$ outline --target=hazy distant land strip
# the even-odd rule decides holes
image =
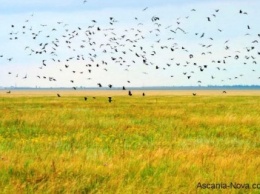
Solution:
[[[223,90],[250,90],[260,90],[260,85],[236,85],[232,86],[171,86],[158,86],[138,87],[128,87],[129,90]],[[6,90],[10,89],[15,90],[61,90],[73,90],[69,87],[0,87],[0,90]],[[103,88],[97,87],[84,87],[82,86],[77,89],[79,90],[100,90],[98,91],[107,90],[122,90],[122,87],[105,88],[104,86]]]

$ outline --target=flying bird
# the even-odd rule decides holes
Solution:
[[[148,8],[149,7],[145,7],[142,11],[146,11]]]

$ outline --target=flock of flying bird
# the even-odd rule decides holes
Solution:
[[[257,61],[260,54],[257,47],[260,40],[260,34],[252,35],[250,33],[251,26],[246,24],[245,27],[249,32],[244,35],[252,37],[252,41],[243,47],[244,51],[231,49],[230,40],[226,40],[223,45],[223,50],[229,52],[229,55],[217,55],[218,59],[209,56],[214,54],[213,46],[214,38],[209,36],[204,32],[189,32],[181,25],[183,19],[188,20],[190,16],[176,18],[176,24],[164,26],[159,16],[152,16],[149,21],[142,22],[136,17],[132,18],[136,26],[124,29],[117,29],[116,25],[120,22],[118,18],[108,17],[107,22],[108,27],[104,27],[95,20],[90,20],[87,27],[80,26],[72,29],[65,22],[57,21],[55,28],[46,24],[41,24],[37,28],[30,25],[30,20],[35,16],[32,14],[30,19],[26,20],[22,26],[11,24],[11,31],[9,34],[10,41],[18,41],[23,38],[30,38],[36,44],[25,46],[24,51],[28,56],[32,57],[36,56],[40,59],[38,69],[39,75],[31,75],[47,82],[56,82],[59,80],[54,76],[44,75],[43,70],[47,68],[57,68],[60,73],[66,72],[66,75],[70,75],[67,80],[74,90],[77,90],[77,78],[82,77],[87,80],[93,80],[92,75],[102,71],[108,72],[113,70],[113,68],[120,69],[124,72],[132,72],[135,68],[141,69],[143,77],[150,71],[158,71],[158,72],[182,69],[181,76],[191,81],[195,74],[201,75],[206,72],[208,68],[213,66],[220,73],[228,71],[229,65],[235,61],[243,60],[243,65],[252,64],[257,65]],[[181,36],[185,38],[188,34],[194,36],[197,40],[207,42],[199,44],[199,49],[204,50],[199,55],[188,48],[188,45],[183,45],[175,39]],[[215,9],[210,16],[205,17],[205,23],[210,22],[216,18],[221,11],[220,9]],[[127,78],[122,84],[122,90],[127,90],[130,97],[134,94],[127,88],[131,81]],[[30,75],[19,76],[19,74],[14,72],[8,72],[9,76],[14,76],[21,79],[27,79]],[[113,88],[113,83],[106,84],[96,81],[97,87],[104,87]],[[236,14],[241,17],[246,17],[249,13],[239,9]],[[210,63],[204,64],[197,58],[209,57],[211,59]],[[237,79],[245,75],[241,74],[221,80],[223,81]],[[0,58],[6,58],[8,62],[14,61],[14,57],[7,57],[0,53]],[[162,58],[167,60],[166,64],[160,64],[155,60]],[[200,80],[192,80],[199,85],[203,82]],[[149,8],[147,7],[139,11],[145,13]],[[197,9],[191,9],[190,14],[197,12]],[[217,75],[210,75],[211,79],[216,79]],[[217,29],[217,33],[222,33],[223,29]],[[112,103],[112,97],[108,97],[108,101]],[[59,54],[66,51],[66,55]],[[177,76],[170,75],[171,79]],[[58,93],[57,97],[62,97]],[[253,73],[257,70],[252,69]],[[85,102],[88,98],[84,97]],[[191,94],[195,96],[196,92]],[[88,1],[84,0],[84,4]]]

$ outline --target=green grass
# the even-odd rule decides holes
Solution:
[[[260,96],[165,96],[128,97],[120,96],[114,97],[114,101],[110,104],[105,97],[89,98],[86,103],[82,97],[16,97],[0,97],[0,193],[137,193],[211,193],[213,190],[196,188],[198,183],[260,183]],[[214,190],[217,193],[259,193],[260,190],[229,189],[227,190]]]

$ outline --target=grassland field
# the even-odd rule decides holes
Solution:
[[[133,96],[129,97],[122,91],[58,91],[62,97],[57,97],[55,91],[14,91],[10,94],[0,90],[0,193],[87,193],[130,194],[163,193],[169,194],[204,193],[260,193],[260,189],[205,189],[197,188],[199,183],[217,183],[260,184],[260,91],[228,91],[227,95],[219,91],[197,91],[197,96],[192,96],[192,91],[145,91],[146,97],[141,96],[142,91],[133,91]],[[107,96],[113,96],[113,103],[108,103]],[[88,97],[87,101],[83,100],[84,95]]]

